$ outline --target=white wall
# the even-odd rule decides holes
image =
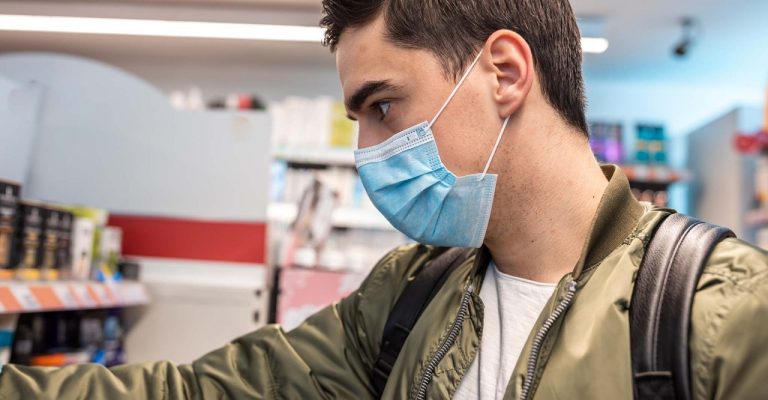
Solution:
[[[172,109],[165,95],[144,81],[120,70],[91,60],[45,53],[0,55],[0,73],[20,82],[37,81],[48,88],[39,121],[39,133],[32,155],[29,178],[25,184],[25,196],[39,200],[90,205],[124,213],[262,222],[266,220],[269,178],[269,121],[266,113],[241,114],[179,111]]]
[[[0,178],[25,183],[31,161],[31,155],[35,141],[38,123],[38,112],[40,100],[43,93],[41,86],[34,82],[19,82],[6,77],[0,76]]]

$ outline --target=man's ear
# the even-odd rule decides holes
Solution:
[[[486,42],[484,51],[490,56],[490,68],[495,77],[495,85],[494,98],[498,105],[499,115],[502,119],[512,115],[518,111],[526,99],[532,87],[534,79],[534,68],[532,52],[527,42],[517,33],[510,30],[500,30],[493,33]]]

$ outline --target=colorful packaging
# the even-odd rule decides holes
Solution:
[[[57,256],[58,240],[60,234],[63,210],[57,208],[52,206],[47,206],[44,210],[40,240],[40,244],[38,248],[37,262],[43,278],[47,280],[56,280],[58,277],[57,264]]]
[[[17,277],[27,280],[34,280],[40,278],[39,263],[38,257],[44,218],[47,209],[42,204],[23,200],[19,202],[20,217],[16,232],[15,249],[12,253],[12,264],[17,270]]]
[[[93,248],[94,244],[96,227],[92,219],[84,218],[75,218],[73,225],[71,241],[71,267],[70,274],[73,279],[84,280],[89,279],[93,257]]]
[[[72,236],[74,224],[74,215],[70,212],[65,210],[61,210],[61,217],[60,228],[58,233],[56,253],[56,268],[60,274],[64,274],[67,279],[72,266]]]
[[[12,252],[14,248],[15,229],[17,225],[18,205],[20,194],[20,185],[10,182],[0,180],[0,272],[8,269],[12,267]]]

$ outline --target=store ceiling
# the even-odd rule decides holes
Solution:
[[[764,44],[768,33],[768,0],[675,0],[618,1],[612,0],[571,0],[578,16],[602,19],[602,35],[610,40],[611,46],[606,54],[585,56],[585,72],[589,79],[646,81],[726,85],[764,85],[768,76],[768,47]],[[188,63],[213,66],[224,63],[286,65],[333,67],[333,57],[318,44],[254,42],[229,40],[155,38],[9,32],[0,32],[0,52],[29,50],[66,52],[99,59],[117,65],[140,62],[182,65]],[[0,13],[13,14],[88,16],[316,25],[320,13],[319,0],[212,0],[42,1],[38,0],[0,1]],[[672,48],[682,35],[678,22],[683,16],[694,16],[702,25],[702,36],[686,59],[675,59],[672,55]]]

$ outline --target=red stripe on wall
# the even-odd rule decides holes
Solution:
[[[266,264],[266,224],[253,222],[226,222],[157,217],[117,215],[111,215],[107,224],[123,229],[123,254],[135,256],[249,263]]]

